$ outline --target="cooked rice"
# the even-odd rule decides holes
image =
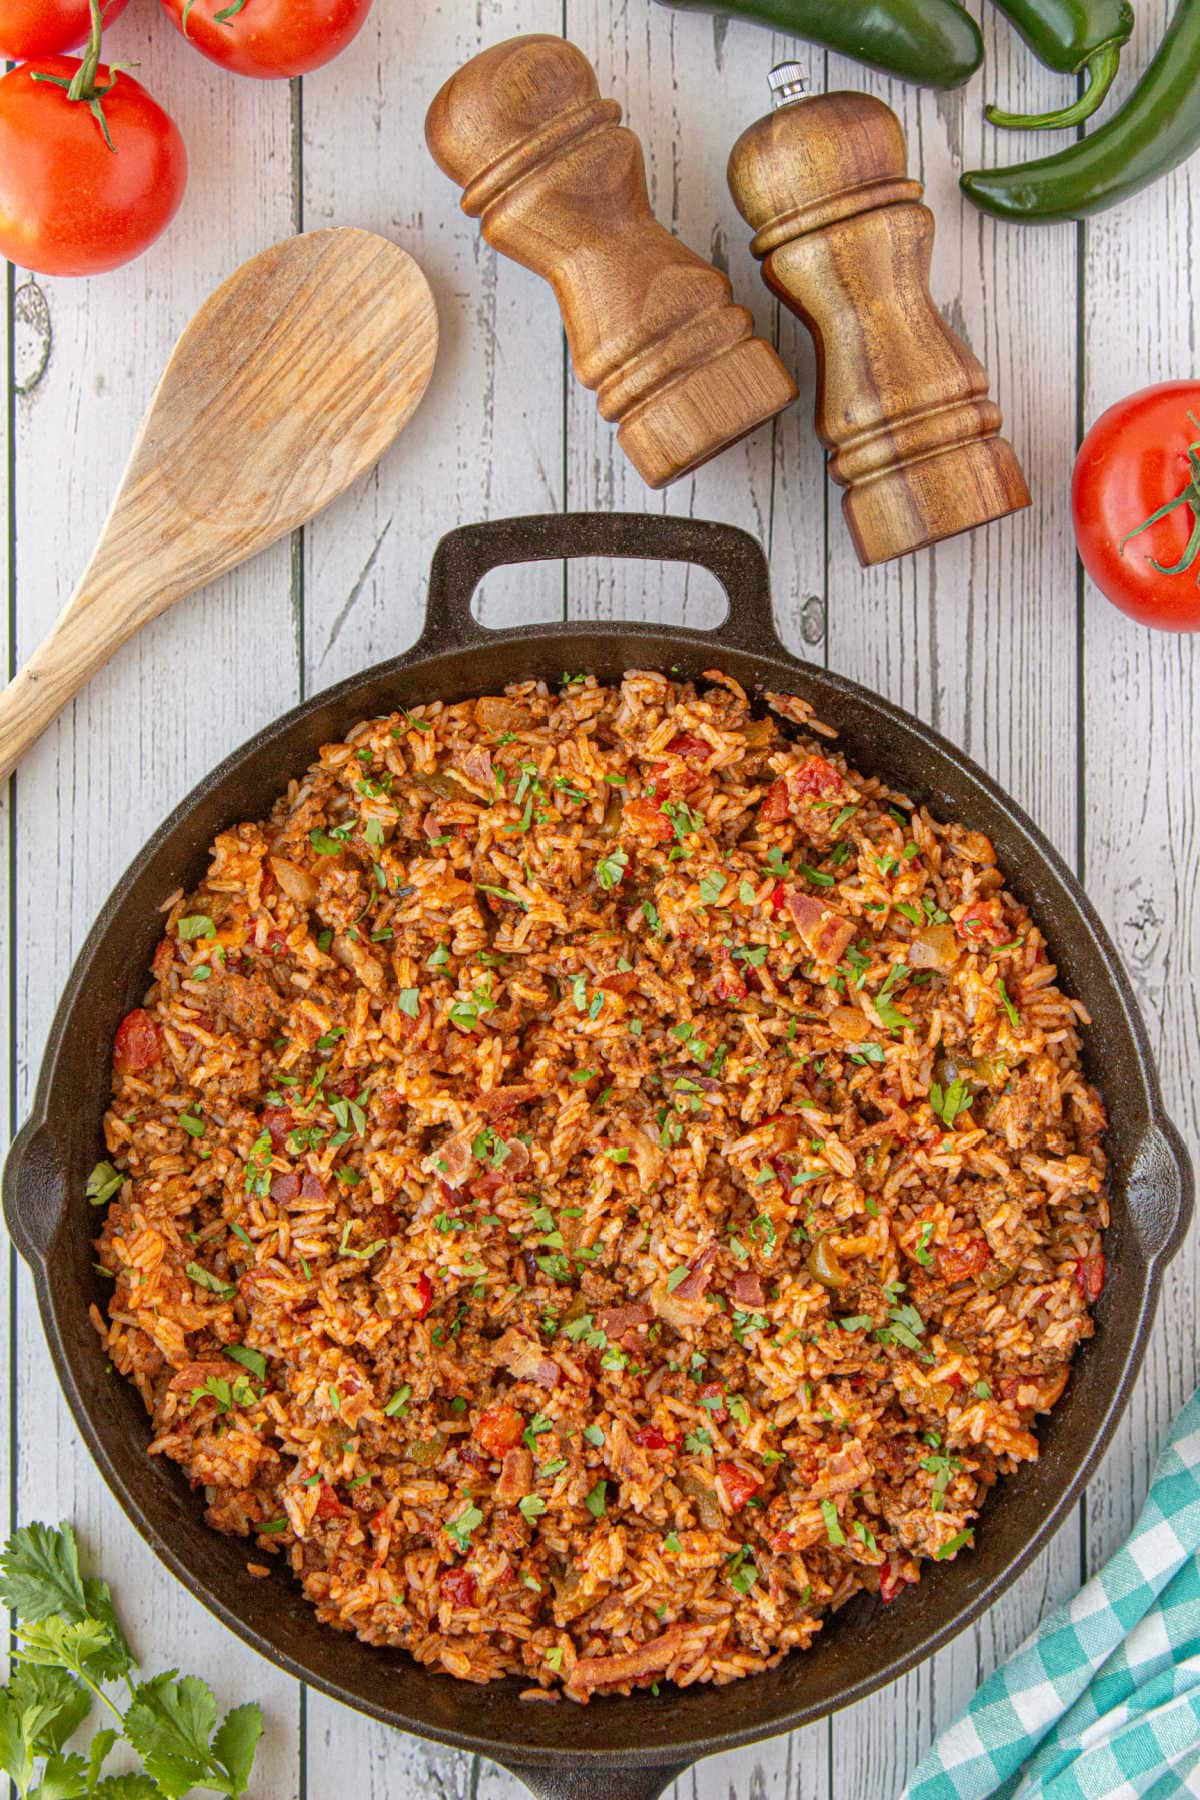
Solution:
[[[290,787],[269,818],[221,833],[200,890],[170,897],[148,997],[118,1032],[107,1147],[123,1179],[97,1245],[115,1285],[102,1331],[116,1367],[137,1384],[153,1421],[152,1453],[173,1457],[205,1496],[211,1526],[249,1539],[251,1574],[284,1556],[324,1621],[475,1682],[516,1673],[536,1697],[743,1677],[810,1643],[826,1615],[862,1588],[893,1600],[930,1559],[958,1554],[996,1477],[1037,1454],[1035,1415],[1055,1405],[1103,1282],[1104,1109],[1079,1068],[1081,1005],[1058,989],[1039,928],[1006,888],[989,841],[848,768],[802,701],[774,695],[766,718],[718,671],[701,690],[642,671],[609,688],[581,677],[363,723]]]

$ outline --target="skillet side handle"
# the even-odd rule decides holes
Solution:
[[[12,1142],[3,1172],[3,1211],[8,1232],[16,1248],[35,1272],[43,1271],[53,1237],[62,1216],[63,1172],[56,1157],[53,1137],[49,1123],[28,1121]]]
[[[594,1769],[564,1767],[535,1768],[507,1762],[502,1765],[528,1787],[535,1800],[659,1800],[677,1779],[690,1768],[690,1764],[652,1768],[618,1768],[600,1766]]]
[[[1147,1258],[1166,1264],[1179,1249],[1192,1218],[1194,1202],[1194,1177],[1190,1159],[1181,1137],[1173,1124],[1161,1117],[1149,1122],[1132,1160],[1127,1181],[1128,1202],[1139,1241]]]
[[[436,548],[431,568],[425,625],[414,654],[431,654],[486,645],[493,634],[474,619],[470,602],[481,580],[494,568],[512,564],[593,557],[693,563],[710,571],[722,586],[729,602],[729,615],[714,635],[714,642],[754,654],[775,655],[782,649],[774,628],[768,564],[756,538],[734,526],[685,518],[636,514],[564,513],[503,519],[462,527],[445,535]]]

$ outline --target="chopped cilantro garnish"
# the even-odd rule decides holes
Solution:
[[[585,1505],[594,1518],[598,1519],[605,1515],[606,1507],[606,1499],[608,1483],[606,1479],[600,1478],[585,1497]]]
[[[216,937],[216,928],[211,918],[205,915],[192,915],[181,918],[177,926],[179,938],[185,941]]]
[[[444,1528],[464,1554],[469,1549],[471,1534],[483,1521],[484,1513],[472,1502],[468,1502],[467,1506],[451,1521]]]
[[[1015,1029],[1020,1028],[1020,1016],[1017,1008],[1008,994],[1004,980],[1000,978],[997,982],[997,988],[1010,1022]]]
[[[223,1300],[229,1300],[237,1294],[236,1286],[223,1281],[213,1273],[194,1262],[190,1262],[185,1265],[185,1272],[196,1285],[216,1295]]]
[[[330,856],[341,854],[345,848],[344,841],[328,834],[319,828],[313,828],[309,834],[310,842],[319,855]]]
[[[760,1576],[752,1558],[752,1553],[748,1545],[743,1544],[728,1558],[728,1579],[735,1590],[745,1596],[749,1593]]]
[[[88,1178],[85,1191],[87,1199],[95,1206],[104,1205],[118,1193],[122,1185],[123,1178],[109,1161],[101,1161],[94,1166]]]
[[[845,1543],[845,1535],[840,1523],[836,1506],[832,1500],[826,1498],[820,1502],[821,1510],[825,1524],[828,1540],[832,1547],[842,1547]]]
[[[960,1549],[973,1544],[974,1532],[972,1528],[966,1528],[955,1535],[935,1551],[935,1559],[944,1560],[952,1556]]]
[[[602,889],[610,893],[619,884],[628,865],[628,853],[622,849],[616,849],[599,859],[596,865],[596,875]]]
[[[967,1110],[971,1103],[971,1095],[966,1083],[957,1076],[945,1087],[937,1083],[931,1084],[929,1097],[931,1110],[950,1129],[960,1113]]]

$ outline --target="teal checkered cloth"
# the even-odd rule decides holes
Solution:
[[[963,1715],[938,1738],[901,1797],[905,1800],[1173,1800],[1177,1796],[1200,1796],[1200,1391],[1181,1412],[1158,1463],[1149,1495],[1130,1539],[1094,1579],[1041,1623],[1023,1647],[982,1686]]]

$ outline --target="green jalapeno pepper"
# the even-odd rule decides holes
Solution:
[[[1059,73],[1077,75],[1087,71],[1090,85],[1072,105],[1046,115],[1018,115],[988,105],[985,114],[992,124],[1006,128],[1055,129],[1076,126],[1091,116],[1104,100],[1119,69],[1121,55],[1132,34],[1135,16],[1129,0],[994,0],[997,6],[1043,63]]]
[[[889,74],[934,88],[952,88],[966,82],[983,60],[983,43],[976,21],[954,0],[663,0],[666,4],[758,22],[784,34],[796,35]]]
[[[1101,127],[1056,154],[1027,164],[964,174],[960,181],[964,191],[980,208],[1001,218],[1032,222],[1080,219],[1120,202],[1178,166],[1200,146],[1200,0],[1180,0],[1162,45],[1133,94]]]

